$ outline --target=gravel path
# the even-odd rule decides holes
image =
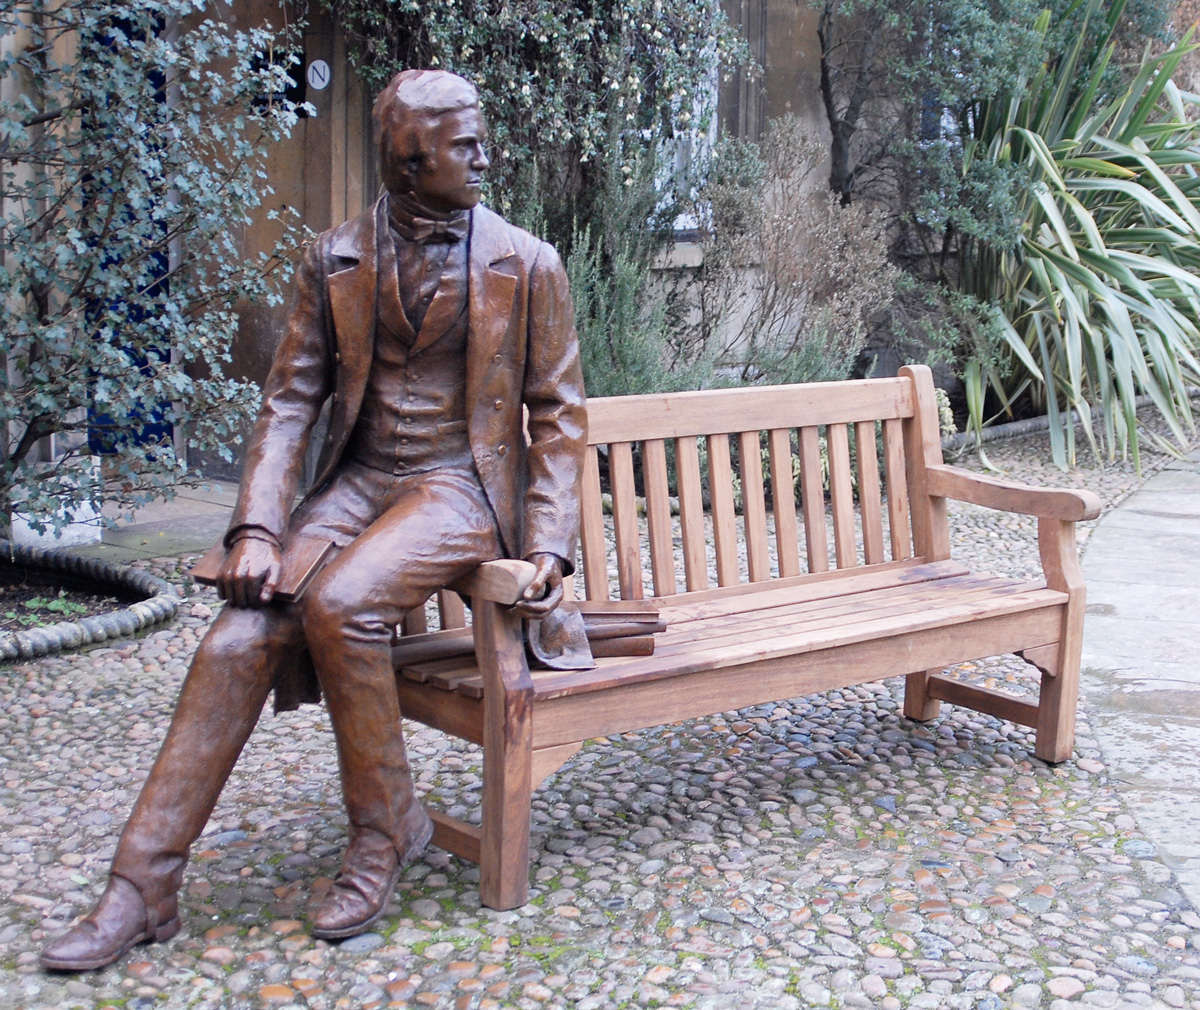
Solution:
[[[605,1008],[669,1005],[700,1008],[939,1007],[1200,1007],[1200,920],[1109,782],[1082,704],[1076,759],[1053,769],[1032,758],[1031,731],[948,705],[939,719],[920,727],[899,716],[900,682],[889,681],[591,743],[535,794],[531,899],[521,909],[500,913],[479,906],[476,868],[435,849],[407,870],[380,930],[332,946],[306,934],[306,910],[339,866],[345,835],[331,731],[320,708],[264,717],[225,792],[185,878],[183,931],[167,944],[142,947],[108,969],[76,976],[44,974],[36,962],[42,941],[92,904],[102,889],[116,837],[157,748],[190,657],[218,605],[209,591],[195,591],[180,574],[180,559],[158,559],[147,567],[184,587],[187,599],[172,625],[109,648],[0,666],[0,1008],[298,1007]],[[951,509],[956,555],[997,574],[1037,571],[1034,523],[964,506]],[[1111,508],[1140,483],[1129,465],[1085,466],[1066,475],[1047,465],[1044,435],[989,446],[990,459],[1017,480],[1096,489]],[[420,789],[460,812],[475,804],[480,788],[478,752],[412,724],[407,728]],[[960,675],[1027,686],[1031,669],[1012,659],[970,665]]]

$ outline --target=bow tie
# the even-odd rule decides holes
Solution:
[[[426,244],[443,242],[453,244],[467,237],[469,226],[469,218],[464,214],[448,220],[433,220],[413,215],[410,221],[400,221],[393,218],[392,225],[401,236],[410,241]]]

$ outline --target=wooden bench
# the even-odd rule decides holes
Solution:
[[[587,740],[905,674],[904,715],[915,720],[932,720],[944,700],[1036,728],[1036,755],[1049,763],[1065,760],[1072,750],[1084,609],[1074,523],[1098,516],[1101,502],[1091,492],[1029,488],[943,465],[934,390],[929,369],[913,365],[896,378],[600,399],[589,401],[589,446],[583,486],[581,572],[587,600],[654,600],[667,623],[652,656],[600,659],[594,671],[529,671],[519,623],[506,609],[527,584],[532,566],[520,561],[490,562],[456,587],[473,598],[473,628],[465,630],[461,604],[443,593],[443,631],[425,632],[417,614],[394,649],[403,715],[484,747],[481,827],[435,813],[435,843],[481,865],[480,899],[495,909],[513,908],[527,899],[531,792]],[[1044,580],[1030,581],[971,572],[952,558],[946,498],[1036,516]],[[1036,702],[946,677],[947,666],[1007,652],[1020,654],[1042,672]],[[608,542],[602,496],[601,449],[611,489],[613,543]]]

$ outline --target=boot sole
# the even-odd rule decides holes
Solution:
[[[181,920],[178,915],[152,930],[146,931],[131,939],[115,952],[84,959],[72,959],[41,956],[40,961],[43,967],[49,970],[64,971],[80,971],[97,969],[113,963],[137,945],[153,942],[164,942],[177,934],[181,927]]]

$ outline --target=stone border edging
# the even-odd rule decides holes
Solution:
[[[958,432],[941,438],[942,448],[948,451],[965,452],[982,444],[1002,439],[1017,437],[1034,432],[1048,429],[1050,422],[1048,415],[1039,415],[1034,417],[1017,420],[998,425],[985,427],[980,434],[973,431]],[[1146,393],[1135,398],[1135,410],[1153,403],[1153,398]],[[1187,386],[1187,392],[1190,399],[1195,400],[1200,399],[1200,388]],[[1079,423],[1079,415],[1076,409],[1070,411],[1073,423]]]
[[[0,538],[0,564],[4,560],[51,572],[58,572],[145,595],[144,599],[118,611],[16,632],[0,638],[0,662],[34,657],[127,636],[174,617],[182,600],[169,583],[147,572],[100,559],[75,555],[63,550],[21,546]]]

